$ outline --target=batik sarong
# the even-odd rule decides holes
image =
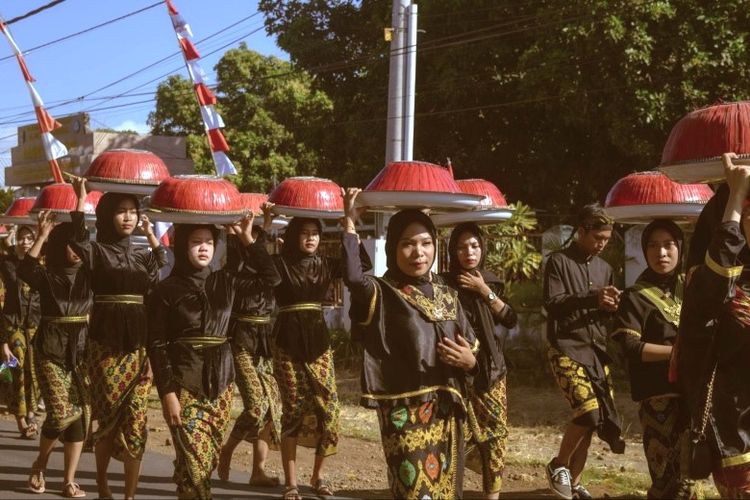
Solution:
[[[174,443],[176,458],[174,462],[175,467],[173,479],[177,486],[177,493],[180,498],[193,498],[204,500],[211,499],[211,475],[218,463],[218,459],[231,414],[232,400],[232,385],[214,400],[196,397],[185,389],[180,389],[178,398],[181,406],[181,426],[170,427]]]
[[[271,359],[259,356],[255,356],[242,348],[233,353],[235,372],[235,380],[244,405],[244,409],[241,415],[237,418],[231,434],[236,439],[252,442],[262,437],[275,447],[280,443],[282,406],[277,382],[273,374],[273,363]]]
[[[140,376],[147,358],[145,347],[132,352],[119,353],[104,345],[89,339],[88,371],[91,382],[92,408],[93,418],[98,421],[98,427],[94,434],[94,442],[114,433],[114,444],[112,456],[121,462],[126,455],[132,458],[140,460],[145,450],[147,435],[147,408],[148,398],[151,387],[151,381],[142,381]]]
[[[75,370],[68,370],[51,360],[40,357],[37,366],[41,393],[45,402],[46,416],[43,427],[52,431],[57,434],[62,434],[65,429],[82,418],[82,428],[87,432],[91,416],[91,409],[87,376],[80,364]]]
[[[12,370],[13,380],[11,390],[8,400],[9,412],[18,417],[25,417],[36,411],[40,396],[34,352],[33,341],[37,328],[19,328],[11,333],[9,339],[9,348],[18,361],[18,367]]]
[[[471,393],[469,398],[468,419],[466,438],[466,467],[482,475],[483,479],[483,488],[486,493],[495,493],[501,490],[506,446],[508,433],[507,424],[507,411],[506,378],[496,381],[485,393]]]
[[[679,499],[688,499],[703,498],[703,493],[701,483],[688,479],[687,472],[689,465],[689,418],[678,396],[658,396],[642,401],[639,408],[639,417],[642,428],[643,446],[652,482],[648,492],[648,498]]]
[[[332,350],[329,349],[312,362],[296,362],[282,349],[276,348],[274,352],[274,370],[282,400],[282,415],[281,419],[282,437],[296,437],[299,445],[316,449],[317,456],[328,456],[336,453],[339,434],[340,405],[337,394]]]
[[[382,444],[387,464],[389,485],[393,498],[414,499],[448,499],[460,496],[460,481],[457,474],[464,469],[460,454],[462,446],[461,425],[456,417],[453,404],[448,401],[439,402],[434,400],[419,404],[409,405],[400,404],[392,407],[382,406],[377,410],[381,434]]]

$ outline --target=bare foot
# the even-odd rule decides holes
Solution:
[[[275,487],[279,485],[280,481],[279,477],[275,476],[270,476],[266,475],[265,471],[261,470],[259,471],[253,471],[249,483],[250,486],[261,487]]]

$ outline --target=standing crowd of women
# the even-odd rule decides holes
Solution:
[[[15,248],[0,262],[5,291],[2,361],[17,360],[9,405],[23,437],[34,438],[38,431],[34,416],[40,393],[47,409],[37,454],[27,484],[37,494],[46,491],[46,464],[57,439],[64,443],[63,497],[84,497],[74,477],[84,443],[93,428],[99,498],[112,498],[107,479],[111,457],[125,464],[125,498],[135,498],[147,436],[146,413],[152,382],[156,387],[175,450],[174,475],[178,498],[211,498],[211,474],[228,479],[233,452],[243,440],[253,443],[252,486],[273,488],[281,482],[264,471],[269,449],[280,449],[284,472],[284,499],[301,499],[295,450],[299,444],[316,450],[310,485],[321,498],[334,493],[323,472],[326,458],[336,453],[339,437],[339,407],[332,349],[322,307],[332,281],[341,277],[351,293],[352,337],[364,347],[361,404],[377,413],[391,494],[396,498],[461,498],[465,466],[482,474],[485,497],[497,498],[501,489],[507,431],[506,374],[501,327],[513,328],[518,318],[502,297],[502,281],[483,267],[487,251],[482,230],[471,222],[453,228],[448,247],[449,271],[433,274],[438,233],[428,214],[406,209],[390,217],[385,241],[387,270],[383,276],[369,276],[370,261],[356,233],[358,188],[345,190],[340,258],[320,255],[321,224],[317,219],[294,218],[286,229],[281,253],[269,255],[270,205],[265,205],[263,226],[254,226],[252,215],[226,227],[227,259],[215,253],[220,229],[206,224],[175,224],[173,243],[174,264],[167,278],[158,277],[168,258],[133,195],[107,193],[96,208],[96,240],[91,242],[82,211],[86,195],[85,180],[74,180],[79,203],[69,223],[56,224],[54,214],[41,212],[36,228],[18,227]],[[611,234],[611,222],[596,209],[586,212],[573,245],[550,259],[545,276],[547,307],[555,322],[549,363],[574,412],[559,453],[546,468],[552,491],[562,498],[592,498],[580,480],[593,430],[620,452],[622,446],[604,345],[597,322],[606,317],[617,322],[611,333],[627,355],[633,400],[639,401],[644,447],[652,480],[649,498],[695,498],[702,495],[696,469],[703,464],[725,496],[746,497],[750,494],[750,429],[745,429],[748,401],[745,358],[750,301],[743,285],[748,191],[750,167],[735,167],[726,155],[727,184],[702,215],[691,254],[703,253],[686,282],[679,270],[684,236],[672,221],[657,220],[643,230],[643,250],[649,267],[624,294],[611,285],[611,272],[596,259]],[[228,435],[235,383],[245,407]],[[139,226],[151,249],[134,245],[131,237]],[[686,461],[686,448],[691,432],[700,434],[692,454]]]

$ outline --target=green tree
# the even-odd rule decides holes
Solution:
[[[241,190],[267,192],[274,182],[293,175],[316,174],[327,159],[321,152],[321,144],[331,118],[332,104],[324,92],[312,88],[311,77],[303,71],[296,71],[291,64],[274,57],[266,57],[248,49],[243,43],[239,48],[228,51],[216,65],[218,109],[226,125],[224,132],[231,149],[229,155],[239,172],[233,180]],[[156,110],[149,115],[148,122],[153,134],[170,135],[186,135],[189,154],[194,161],[199,172],[213,172],[213,167],[198,105],[189,81],[179,76],[171,76],[158,87]]]

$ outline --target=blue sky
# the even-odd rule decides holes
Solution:
[[[145,133],[147,114],[154,109],[153,94],[160,80],[146,83],[168,72],[186,75],[181,55],[176,55],[150,68],[139,70],[178,51],[178,46],[165,5],[161,5],[85,34],[31,52],[26,55],[27,64],[36,81],[36,87],[53,117],[91,109],[92,128],[133,129]],[[241,38],[252,49],[264,54],[287,58],[262,28],[263,16],[256,11],[257,0],[174,0],[174,4],[192,28],[195,41],[214,34],[211,39],[197,45],[203,57],[201,63],[213,84],[214,76],[213,67],[225,51],[238,45]],[[13,37],[23,51],[154,4],[157,0],[104,1],[100,0],[67,0],[55,7],[9,26]],[[20,124],[34,122],[33,109],[20,71],[14,57],[0,62],[0,168],[10,164],[10,148],[16,144],[15,137],[8,138]],[[7,20],[47,3],[47,0],[0,3],[0,14]],[[3,37],[0,41],[0,59],[12,54],[10,47]],[[58,107],[54,105],[81,96],[87,96],[86,100]],[[137,74],[98,92],[90,93],[135,72]],[[231,42],[235,42],[212,55],[204,55]],[[110,109],[95,109],[139,102],[149,101]],[[115,97],[126,92],[139,95]]]

